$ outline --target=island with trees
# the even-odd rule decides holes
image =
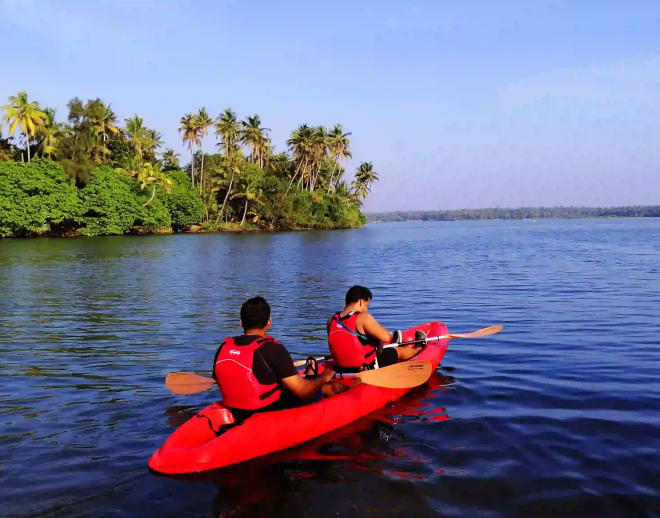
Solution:
[[[351,157],[349,133],[339,124],[330,129],[302,124],[291,133],[287,142],[288,152],[274,153],[269,134],[257,114],[241,120],[229,107],[214,118],[204,108],[181,117],[178,128],[183,142],[190,153],[188,165],[182,166],[180,156],[171,148],[161,150],[164,144],[158,131],[148,127],[140,116],[134,115],[120,125],[110,105],[99,99],[69,101],[66,122],[57,122],[55,111],[28,99],[26,92],[17,92],[0,110],[6,133],[0,132],[0,237],[98,235],[182,231],[261,230],[359,227],[367,222],[360,209],[378,176],[371,162],[361,162],[350,185],[345,180],[343,163]],[[217,141],[218,153],[209,154],[202,151],[202,144],[213,132]]]

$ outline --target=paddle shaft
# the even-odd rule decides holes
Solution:
[[[379,369],[360,372],[355,375],[362,383],[387,388],[411,388],[426,382],[433,372],[432,364],[428,361],[407,361]],[[187,395],[205,391],[215,384],[215,380],[187,372],[170,373],[166,378],[166,387],[171,391],[178,394]]]
[[[449,334],[423,338],[421,339],[397,343],[386,344],[390,347],[404,346],[427,342],[428,341],[435,341],[450,338],[475,338],[483,336],[487,336],[498,333],[502,329],[502,325],[494,325],[471,332],[465,333]],[[305,365],[307,360],[301,360],[294,363],[296,367]],[[314,359],[318,361],[329,359],[329,357],[319,357]]]
[[[214,379],[201,376],[191,373],[180,372],[169,374],[166,378],[166,385],[169,390],[175,393],[182,394],[192,394],[202,392],[212,387],[215,383]],[[460,334],[447,334],[399,343],[395,346],[411,345],[428,341],[435,341],[450,338],[472,338],[491,335],[497,333],[502,329],[502,325],[495,325],[478,330],[473,332]],[[301,366],[305,364],[307,360],[302,360],[294,363],[294,366]],[[377,378],[371,383],[378,385],[381,380]],[[316,359],[320,361],[328,358],[321,357]],[[407,377],[412,380],[410,376],[413,373],[408,373]],[[406,374],[404,374],[403,382],[405,383]],[[366,377],[374,377],[372,373]],[[388,385],[392,380],[387,380]],[[364,379],[363,382],[370,383]]]

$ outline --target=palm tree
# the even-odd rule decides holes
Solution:
[[[106,147],[107,137],[107,133],[118,134],[119,130],[115,124],[116,120],[116,116],[108,104],[107,107],[102,100],[98,98],[93,100],[88,101],[82,109],[82,123],[78,125],[82,126],[84,130],[89,130],[93,136],[94,144],[91,153],[97,163],[101,163],[105,161],[106,156],[110,154],[110,150]]]
[[[47,155],[50,159],[53,152],[54,154],[57,149],[58,140],[61,130],[61,124],[55,122],[55,110],[51,108],[45,108],[44,111],[47,117],[45,123],[38,131],[36,136],[42,139],[40,142],[42,156]]]
[[[74,171],[76,178],[84,179],[89,171],[97,164],[105,163],[111,152],[108,146],[109,134],[122,135],[116,124],[116,116],[109,106],[100,99],[89,100],[85,104],[77,97],[68,102],[69,111],[68,118],[71,126],[60,128],[58,148],[59,159],[63,161],[67,170],[71,175]]]
[[[216,120],[216,135],[220,140],[220,146],[224,154],[226,160],[234,153],[239,151],[239,142],[241,138],[241,125],[238,121],[234,112],[229,107],[220,114]]]
[[[116,122],[116,116],[109,105],[107,107],[101,99],[98,98],[88,102],[84,110],[85,116],[90,120],[92,127],[104,143],[106,142],[108,132],[116,134],[120,131],[114,123]]]
[[[245,200],[243,214],[240,226],[242,227],[244,224],[248,209],[249,202],[260,204],[264,204],[261,200],[262,191],[259,187],[262,178],[257,172],[248,170],[245,175],[242,190],[231,196],[231,199],[241,198]]]
[[[13,134],[17,127],[20,127],[22,133],[26,141],[28,163],[31,161],[30,150],[30,139],[35,136],[39,128],[45,123],[47,116],[45,112],[41,110],[37,102],[29,102],[27,93],[23,91],[19,91],[16,96],[10,96],[8,105],[2,106],[2,110],[5,112],[3,118],[9,122],[9,136]]]
[[[180,120],[179,130],[182,134],[182,139],[184,144],[187,143],[191,153],[191,177],[192,185],[194,188],[194,148],[199,145],[200,141],[199,131],[195,115],[191,114],[185,114]]]
[[[208,132],[208,128],[213,125],[213,121],[209,115],[204,107],[201,107],[196,115],[198,131],[199,131],[199,146],[201,151],[202,143],[204,138]],[[204,160],[204,153],[202,150],[201,159],[200,178],[199,185],[200,191],[200,195],[202,194],[203,182],[204,178],[203,174]]]
[[[163,166],[165,170],[175,170],[179,168],[179,157],[180,155],[170,148],[167,148],[162,154],[162,160]]]
[[[373,164],[370,162],[362,162],[358,168],[352,186],[352,190],[355,198],[358,203],[366,197],[370,191],[372,183],[379,179],[378,174],[373,169]]]
[[[143,159],[145,150],[149,150],[151,145],[153,147],[154,136],[149,129],[143,125],[143,119],[136,114],[131,118],[125,120],[125,129],[129,142],[133,148],[139,161]]]
[[[306,124],[303,124],[292,132],[290,137],[287,141],[287,144],[292,153],[294,160],[296,163],[296,168],[287,188],[287,193],[293,182],[300,172],[299,185],[304,181],[306,173],[307,166],[310,158],[311,144],[314,134],[314,130]]]
[[[239,171],[238,164],[242,158],[239,148],[239,143],[242,137],[242,124],[238,121],[235,113],[229,107],[220,114],[216,120],[216,135],[220,140],[219,144],[224,154],[224,160],[226,169],[231,172],[231,176],[222,205],[218,213],[216,224],[223,213],[233,185],[235,174]],[[217,183],[221,184],[225,184],[226,178],[220,178]]]
[[[216,220],[216,225],[223,213],[231,192],[235,177],[235,176],[241,172],[240,167],[241,163],[245,165],[242,157],[240,151],[236,151],[228,156],[226,170],[230,170],[231,174],[229,182],[226,181],[226,177],[216,178],[215,181],[216,185],[220,186],[227,185],[227,188],[224,199]]]
[[[328,149],[328,134],[324,126],[318,126],[314,131],[311,141],[311,153],[312,169],[310,169],[309,190],[310,192],[314,190],[316,186],[320,169]]]
[[[242,142],[248,146],[251,150],[250,158],[253,163],[258,163],[259,167],[263,169],[263,159],[267,152],[270,146],[270,141],[266,134],[271,129],[261,127],[261,122],[258,115],[248,116],[245,121],[242,121],[242,131],[241,138]]]
[[[334,188],[333,182],[334,178],[334,174],[339,164],[339,160],[344,160],[352,157],[351,151],[349,149],[350,142],[348,137],[352,134],[350,133],[343,133],[343,129],[340,124],[336,124],[330,132],[328,136],[328,143],[331,157],[333,161],[333,169],[328,184],[328,188],[327,192],[329,193],[331,188]],[[339,177],[337,179],[338,182]]]

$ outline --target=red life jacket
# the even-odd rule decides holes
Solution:
[[[253,366],[257,355],[259,361],[264,361],[259,354],[259,348],[267,342],[275,341],[271,336],[255,338],[249,345],[238,346],[233,337],[226,338],[216,356],[214,367],[214,377],[223,396],[223,404],[229,407],[247,410],[257,410],[276,402],[281,397],[281,390],[278,383],[264,385],[259,382],[253,372]]]
[[[340,368],[348,368],[352,369],[359,368],[365,365],[371,367],[376,359],[376,348],[371,342],[369,337],[358,332],[356,327],[356,323],[359,313],[355,312],[351,312],[342,318],[338,312],[332,316],[328,333],[328,341],[331,354],[336,366]]]

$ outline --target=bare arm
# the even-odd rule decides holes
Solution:
[[[322,386],[331,381],[335,374],[334,370],[327,369],[318,377],[314,379],[305,379],[298,374],[281,379],[286,388],[298,397],[302,399],[309,397],[320,391]]]
[[[392,336],[388,330],[379,324],[371,314],[365,312],[361,314],[357,324],[362,326],[364,334],[377,339],[385,343],[390,343]]]

